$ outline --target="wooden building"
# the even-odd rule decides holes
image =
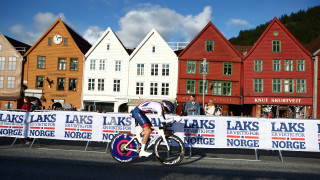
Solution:
[[[19,103],[22,97],[21,95],[22,89],[21,83],[22,81],[22,74],[23,70],[22,68],[23,64],[23,60],[24,54],[31,46],[6,36],[0,33],[0,109],[20,109],[23,104]]]
[[[205,95],[205,104],[211,99],[213,100],[217,108],[216,115],[228,115],[230,111],[233,111],[234,115],[243,115],[240,109],[241,101],[241,86],[240,82],[241,78],[241,69],[242,57],[238,51],[233,46],[210,21],[202,30],[188,45],[179,55],[179,63],[178,86],[177,94],[178,108],[177,114],[181,110],[183,110],[183,105],[188,102],[192,94],[196,94],[197,100],[202,106],[203,102],[203,94]],[[205,80],[203,79],[205,69]],[[203,63],[205,58],[207,63]]]
[[[320,59],[320,36],[318,37],[305,46],[313,55],[314,61],[314,84],[313,103],[313,118],[315,118],[320,119],[320,71],[319,73],[320,65],[319,61]]]
[[[274,18],[258,40],[251,49],[245,58],[244,63],[244,104],[251,105],[252,107],[252,116],[258,117],[272,113],[272,117],[291,117],[304,118],[312,116],[313,82],[313,66],[312,55],[288,30],[277,18]]]
[[[25,91],[25,95],[38,97],[42,101],[42,105],[48,108],[51,104],[51,99],[61,102],[63,104],[68,103],[74,106],[78,109],[80,109],[81,105],[82,84],[84,55],[90,49],[91,45],[67,25],[59,18],[51,25],[51,26],[26,53],[27,60],[24,66],[24,72],[23,83],[28,87]]]

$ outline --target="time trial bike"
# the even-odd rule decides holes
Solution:
[[[185,152],[184,142],[178,136],[174,135],[174,130],[167,129],[176,122],[175,120],[169,123],[162,121],[162,127],[151,127],[153,130],[148,141],[146,145],[146,149],[149,149],[152,145],[154,150],[153,152],[156,158],[160,163],[160,164],[170,166],[179,164],[183,160]],[[127,133],[120,133],[114,136],[111,142],[110,150],[113,158],[117,161],[121,163],[128,163],[133,161],[137,157],[139,157],[139,153],[141,149],[142,139],[141,132],[144,130],[137,124],[135,134]]]

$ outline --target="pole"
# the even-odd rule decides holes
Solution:
[[[206,78],[205,75],[206,77],[206,69],[207,63],[206,62],[206,58],[204,58],[203,61],[203,85],[202,83],[203,87],[203,110],[205,107],[204,103],[205,105],[205,90],[206,80],[205,82]]]

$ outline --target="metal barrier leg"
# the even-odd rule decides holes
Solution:
[[[189,158],[193,157],[192,156],[192,147],[190,145]]]
[[[258,151],[259,150],[255,149],[255,154],[256,160],[259,160]]]
[[[284,162],[283,157],[280,149],[279,151],[279,155],[281,162]]]
[[[15,143],[16,142],[18,138],[16,137],[12,144],[11,145],[11,149]]]
[[[37,138],[34,138],[30,146],[30,150],[31,149],[36,139]]]
[[[88,146],[90,142],[89,140],[86,145],[85,151],[87,151]]]
[[[109,142],[107,142],[106,153],[108,153]]]

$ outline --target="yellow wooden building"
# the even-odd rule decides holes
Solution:
[[[92,47],[89,43],[73,30],[59,18],[51,25],[51,26],[26,53],[25,55],[27,59],[24,65],[24,70],[23,83],[27,88],[25,91],[25,95],[39,98],[46,109],[52,105],[51,99],[60,102],[62,105],[68,103],[80,110],[81,104],[82,85],[84,54]]]

